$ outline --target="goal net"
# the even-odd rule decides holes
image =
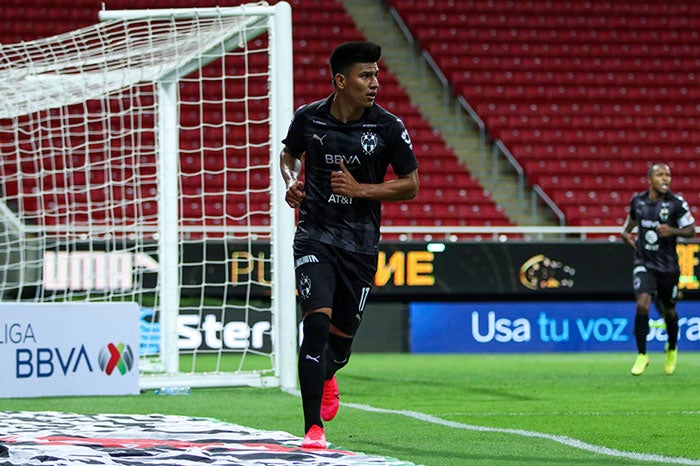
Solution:
[[[21,302],[136,301],[141,307],[140,354],[140,387],[241,385],[295,387],[296,313],[291,246],[295,215],[284,203],[284,187],[276,165],[284,132],[293,113],[291,11],[286,2],[270,6],[263,3],[222,8],[101,11],[99,24],[50,38],[0,46],[0,195],[0,300]]]

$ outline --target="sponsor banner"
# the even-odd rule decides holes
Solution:
[[[194,310],[180,311],[178,318],[178,348],[185,350],[205,350],[222,348],[236,350],[245,350],[250,349],[269,353],[271,349],[271,311],[249,312],[239,307],[224,306],[217,308],[210,308],[206,307],[201,310]]]
[[[490,299],[495,294],[514,298],[540,296],[555,299],[560,296],[600,299],[627,299],[632,293],[632,250],[620,241],[610,242],[605,241],[540,243],[539,242],[387,243],[380,244],[373,296],[396,300],[449,300],[476,297]],[[145,253],[111,250],[99,251],[99,243],[86,251],[87,243],[78,243],[73,247],[46,251],[44,255],[43,280],[44,292],[57,294],[79,290],[89,291],[150,289],[156,285],[159,266],[154,244],[148,246]],[[208,297],[269,298],[271,291],[269,243],[255,242],[248,251],[248,243],[210,241],[185,243],[182,248],[182,296],[198,296],[204,283]],[[688,297],[700,297],[700,243],[678,244],[679,263],[681,270],[680,289]]]
[[[353,452],[336,448],[331,444],[328,449],[301,449],[301,439],[283,431],[262,431],[211,419],[180,416],[108,414],[87,415],[53,412],[0,412],[0,423],[3,427],[0,433],[0,455],[3,465],[51,464],[56,465],[166,465],[191,466],[207,464],[250,466],[269,465],[364,466],[373,465],[396,466],[413,466],[413,463],[392,458]]]
[[[0,377],[3,382],[0,386],[0,397],[24,397],[82,395],[122,395],[139,393],[139,306],[134,303],[0,303]]]
[[[255,312],[247,312],[241,306],[224,306],[217,307],[205,307],[201,309],[187,309],[181,310],[177,318],[178,348],[182,350],[198,350],[202,351],[223,349],[230,350],[253,350],[268,353],[272,351],[271,337],[271,311],[259,310]],[[160,347],[160,324],[156,319],[153,308],[141,308],[139,325],[140,333],[140,355],[147,355],[158,354]]]
[[[543,243],[531,242],[481,243],[477,242],[416,244],[383,244],[380,252],[374,292],[377,296],[408,297],[412,300],[444,300],[465,297],[492,299],[494,295],[513,297],[583,297],[601,299],[632,297],[632,250],[621,242],[599,242],[571,242]],[[681,273],[680,288],[687,297],[700,296],[698,277],[699,272],[700,244],[684,244],[678,246]]]
[[[420,353],[476,353],[480,352],[499,353],[534,352],[617,351],[636,351],[634,336],[635,302],[574,302],[542,302],[507,302],[411,303],[410,308],[410,330],[411,352]],[[700,351],[700,301],[687,301],[678,303],[679,321],[679,347],[684,351]],[[652,310],[651,329],[647,338],[649,351],[663,351],[667,336],[662,319]]]
[[[271,352],[272,333],[271,312],[263,310],[264,305],[246,314],[240,307],[224,306],[222,307],[205,307],[201,310],[181,309],[177,324],[179,349],[188,350],[210,351],[223,348],[227,350],[253,350],[267,354]],[[408,307],[402,303],[373,303],[364,314],[362,327],[353,344],[353,351],[362,352],[408,352]],[[161,340],[160,327],[152,308],[140,308],[140,356],[158,354]],[[303,334],[300,311],[297,319],[299,323],[298,335]]]

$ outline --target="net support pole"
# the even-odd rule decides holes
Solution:
[[[177,321],[179,313],[180,291],[179,278],[178,201],[178,168],[179,148],[177,90],[177,80],[159,81],[157,86],[158,102],[158,126],[157,133],[158,155],[158,254],[160,287],[158,296],[161,311],[160,320],[161,342],[160,340],[161,360],[167,373],[174,373],[179,371],[179,354],[177,344]]]
[[[296,389],[297,319],[296,310],[295,281],[293,257],[294,211],[285,202],[286,187],[280,173],[279,157],[282,147],[281,139],[291,120],[293,112],[293,67],[291,6],[284,1],[275,5],[275,12],[270,19],[276,23],[271,30],[272,53],[271,60],[271,131],[272,138],[270,152],[271,163],[272,209],[272,258],[274,265],[276,286],[273,286],[272,303],[276,309],[273,335],[277,344],[276,359],[275,363],[281,389],[289,391]]]

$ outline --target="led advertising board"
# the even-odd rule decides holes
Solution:
[[[423,302],[410,303],[409,311],[411,352],[420,353],[509,353],[542,352],[609,351],[635,352],[636,348],[633,334],[634,326],[635,303],[618,301],[570,301],[467,302],[451,303]],[[683,301],[678,304],[679,320],[679,347],[684,351],[700,351],[700,301]],[[663,351],[667,336],[662,321],[654,309],[651,316],[651,330],[647,338],[650,351]]]

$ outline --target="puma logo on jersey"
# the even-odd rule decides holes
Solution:
[[[320,136],[314,133],[312,137],[312,139],[318,140],[323,147],[324,141],[324,140],[327,135]]]
[[[315,357],[312,356],[307,354],[305,357],[305,359],[311,360],[317,363],[320,363],[320,355]]]

